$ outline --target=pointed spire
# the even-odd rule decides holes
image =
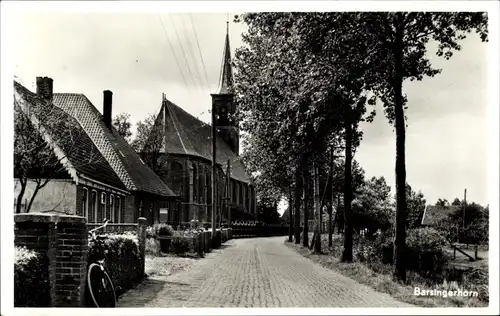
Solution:
[[[229,40],[229,21],[227,21],[226,31],[226,35],[224,47],[222,66],[220,76],[219,82],[219,86],[216,94],[231,94],[233,91],[232,64],[231,66],[231,56]]]

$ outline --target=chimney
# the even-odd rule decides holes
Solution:
[[[109,129],[111,129],[112,123],[112,97],[113,93],[109,90],[105,90],[104,92],[103,90],[103,118],[104,122]]]
[[[41,98],[45,100],[52,101],[53,93],[53,79],[48,77],[36,77],[36,94]]]

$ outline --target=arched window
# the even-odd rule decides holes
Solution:
[[[82,192],[81,209],[81,215],[84,217],[88,220],[88,190],[87,188],[83,188]]]
[[[231,185],[231,193],[232,199],[231,201],[232,205],[236,205],[237,204],[237,200],[236,193],[237,191],[236,184],[237,183],[233,180],[230,181]]]
[[[198,177],[197,171],[198,172],[196,165],[193,162],[192,167],[192,180],[193,198],[193,202],[197,202],[198,198],[198,187],[197,183]]]
[[[102,222],[104,218],[108,217],[106,216],[106,193],[102,192],[101,195],[99,210],[98,216],[97,219],[98,222]]]
[[[198,191],[199,197],[198,202],[201,204],[206,202],[206,198],[205,193],[206,195],[205,184],[205,172],[201,170],[203,170],[203,164],[200,168],[199,172],[197,186],[198,184]]]
[[[109,201],[109,206],[110,220],[112,223],[116,223],[116,213],[114,207],[114,200],[115,202],[114,195],[112,194],[110,194]]]
[[[183,173],[183,169],[182,164],[177,161],[173,161],[171,165],[170,175],[171,187],[175,194],[181,196],[183,192],[182,193]]]
[[[121,198],[118,196],[117,195],[115,202],[115,215],[116,221],[117,223],[121,223]]]
[[[242,204],[241,191],[241,186],[239,182],[237,182],[236,185],[236,192],[237,198],[236,203],[237,205],[241,205]]]
[[[97,214],[98,202],[97,192],[96,190],[92,190],[92,196],[90,208],[89,217],[89,221],[90,223],[94,223],[97,222]]]

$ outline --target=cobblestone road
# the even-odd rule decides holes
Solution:
[[[118,302],[118,307],[412,307],[410,305],[400,302],[385,294],[377,292],[364,285],[321,266],[298,254],[284,244],[285,237],[275,237],[271,238],[237,239],[226,242],[222,249],[215,250],[203,259],[197,261],[188,270],[169,276],[152,277],[136,288],[129,291]]]

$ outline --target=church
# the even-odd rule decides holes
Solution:
[[[155,124],[142,153],[147,154],[158,142],[157,149],[161,161],[159,174],[162,179],[178,196],[179,201],[175,209],[160,209],[160,220],[175,223],[186,223],[192,220],[197,220],[201,223],[206,222],[211,222],[212,206],[211,196],[212,184],[212,127],[196,118],[171,101],[163,94],[161,108],[155,120]],[[229,219],[235,219],[230,212],[239,214],[246,213],[254,218],[257,213],[257,204],[255,188],[240,156],[240,135],[238,123],[232,116],[237,110],[237,106],[234,101],[233,78],[229,38],[228,32],[225,39],[221,75],[217,91],[212,96],[212,107],[216,115],[215,123],[217,128],[216,139],[216,196],[217,210],[221,217],[216,220],[225,222]]]

